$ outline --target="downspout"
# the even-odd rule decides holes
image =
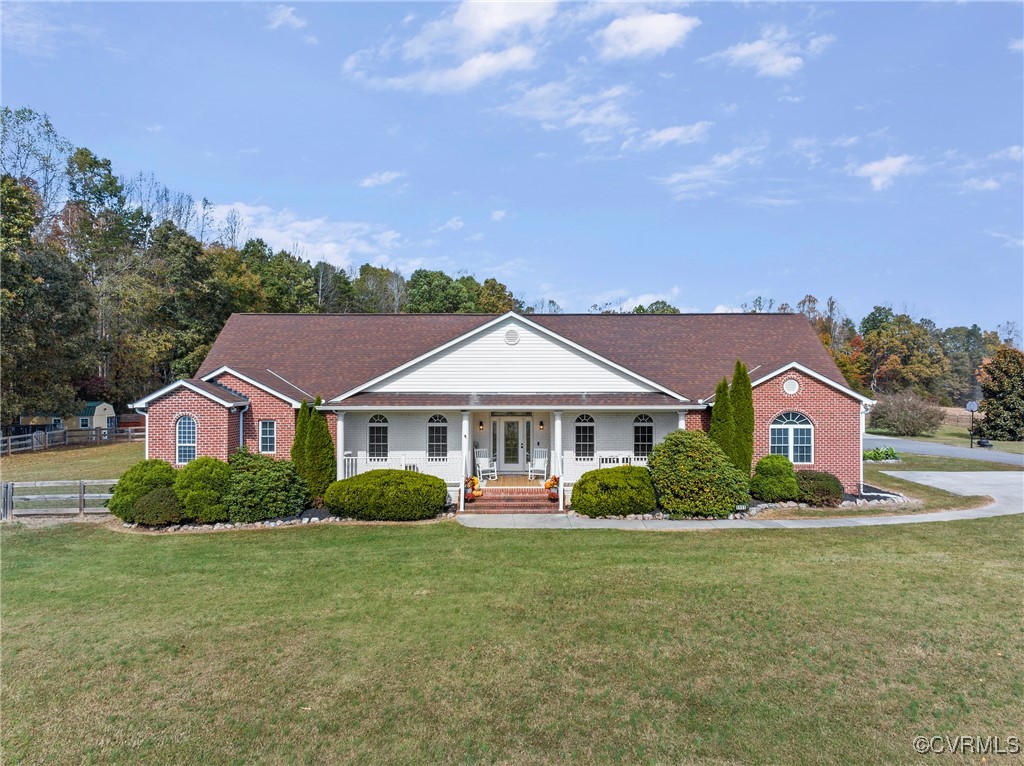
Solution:
[[[239,422],[238,426],[239,428],[239,438],[238,449],[241,449],[244,445],[244,413],[248,411],[250,407],[248,403],[238,410]]]

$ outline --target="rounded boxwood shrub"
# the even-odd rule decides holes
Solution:
[[[671,433],[651,451],[648,462],[655,490],[662,509],[674,517],[697,516],[724,517],[749,500],[748,480],[717,445],[702,431],[677,430]]]
[[[228,511],[229,520],[235,523],[247,523],[301,513],[308,506],[308,491],[305,481],[298,475],[291,461],[273,459],[265,455],[253,454],[244,449],[233,454],[229,459],[231,478],[228,489],[223,499]]]
[[[199,457],[178,470],[174,483],[174,490],[182,507],[182,512],[185,519],[200,523],[213,523],[229,521],[228,509],[224,497],[230,486],[232,471],[228,463],[209,457]]]
[[[656,508],[654,488],[649,470],[641,466],[624,465],[616,467],[598,469],[587,472],[574,484],[572,491],[572,509],[581,514],[591,517],[653,513]]]
[[[837,507],[842,502],[844,494],[843,486],[840,480],[831,473],[811,470],[801,470],[796,472],[796,478],[799,489],[799,501],[818,507]]]
[[[793,501],[799,497],[799,491],[793,466],[787,457],[780,455],[767,455],[759,460],[756,465],[754,475],[750,482],[750,491],[753,497],[763,501],[770,502]]]
[[[324,504],[334,514],[366,520],[411,521],[434,518],[444,510],[448,493],[444,480],[434,476],[403,470],[382,469],[370,471],[341,481],[332,482],[325,493]]]
[[[112,496],[106,503],[109,511],[123,521],[131,523],[136,522],[134,507],[137,500],[155,489],[172,486],[175,478],[175,472],[171,465],[165,461],[157,459],[142,460],[127,470],[116,483],[113,489]]]
[[[159,526],[180,523],[183,519],[181,506],[173,487],[161,487],[144,495],[135,502],[133,509],[136,522],[148,526]]]

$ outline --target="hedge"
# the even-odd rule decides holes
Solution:
[[[265,455],[253,454],[244,449],[233,454],[229,459],[231,470],[231,480],[224,501],[228,508],[229,520],[235,523],[246,523],[299,514],[308,506],[308,490],[305,482],[297,473],[291,461],[273,459]]]
[[[341,481],[335,481],[328,487],[324,497],[324,504],[333,514],[368,520],[412,521],[433,518],[440,514],[446,506],[448,494],[446,483],[440,478],[415,472],[391,469],[372,470]]]
[[[662,509],[674,517],[697,516],[724,517],[749,500],[747,477],[737,469],[723,451],[702,431],[677,430],[671,433],[651,451],[648,461],[654,486]]]
[[[166,486],[154,490],[144,495],[136,501],[133,507],[134,516],[137,523],[149,526],[158,526],[179,523],[183,521],[182,508],[173,488]]]
[[[181,505],[184,518],[189,521],[200,523],[212,523],[229,521],[229,510],[224,498],[230,487],[232,475],[231,467],[225,462],[209,457],[199,457],[178,470],[174,483],[174,490]]]
[[[801,470],[796,472],[796,479],[799,489],[799,500],[815,507],[838,507],[842,501],[844,494],[843,486],[840,480],[831,473],[809,470]]]
[[[754,475],[750,482],[750,491],[752,496],[760,500],[768,502],[795,501],[800,494],[792,464],[787,457],[780,455],[767,455],[759,460],[756,466]]]
[[[657,507],[653,484],[649,470],[641,466],[624,465],[616,467],[592,470],[582,475],[572,488],[572,509],[578,513],[592,517],[653,513]]]
[[[107,502],[107,506],[111,513],[123,521],[131,523],[136,522],[134,506],[139,499],[156,489],[173,486],[175,478],[175,472],[171,465],[165,461],[157,459],[142,460],[130,468],[124,473],[114,486],[112,496]]]

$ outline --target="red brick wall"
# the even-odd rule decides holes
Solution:
[[[231,421],[234,421],[234,431],[237,435],[237,414],[230,414],[228,409],[195,392],[185,388],[178,388],[150,404],[147,415],[147,432],[148,458],[163,459],[176,466],[176,427],[178,419],[184,415],[191,415],[196,421],[197,449],[195,454],[225,460],[236,445],[230,441],[232,432]]]
[[[796,465],[797,470],[812,469],[832,473],[840,479],[847,493],[859,495],[861,476],[860,403],[832,388],[793,369],[765,382],[753,389],[753,397],[755,413],[754,462],[769,453],[769,425],[779,414],[790,411],[798,412],[809,418],[814,426],[813,439],[813,464]],[[783,384],[789,379],[797,380],[799,391],[793,395],[785,394]]]
[[[244,416],[244,444],[253,452],[259,452],[259,432],[258,421],[263,420],[276,420],[276,450],[272,456],[278,459],[290,459],[290,451],[294,439],[297,410],[290,404],[228,373],[223,373],[214,379],[215,382],[247,398],[250,402],[250,407]],[[237,434],[237,422],[234,427]]]
[[[710,426],[710,410],[686,410],[685,420],[687,430],[700,430],[707,431]]]

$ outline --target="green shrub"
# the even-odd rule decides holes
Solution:
[[[190,521],[201,523],[213,523],[229,521],[228,509],[224,497],[230,486],[232,474],[231,467],[225,462],[209,457],[199,457],[178,470],[174,483],[174,490],[181,505],[184,518]]]
[[[756,466],[754,475],[750,482],[750,491],[753,497],[763,501],[770,502],[792,501],[797,499],[800,493],[792,463],[784,455],[767,455],[759,460]]]
[[[863,459],[872,461],[895,460],[899,460],[899,454],[891,447],[881,447],[863,451]]]
[[[381,468],[340,481],[333,482],[327,489],[324,499],[325,506],[334,514],[368,520],[410,521],[433,518],[444,510],[448,494],[445,482],[440,478],[415,472]]]
[[[653,513],[656,508],[654,489],[649,470],[641,466],[624,465],[616,467],[592,470],[582,475],[572,488],[572,508],[577,512],[590,517]]]
[[[159,526],[180,523],[183,519],[181,505],[173,488],[165,486],[156,489],[144,495],[136,501],[133,507],[134,516],[137,523],[149,526]]]
[[[843,486],[839,479],[831,473],[809,470],[801,470],[796,472],[796,479],[799,489],[799,501],[818,507],[837,507],[842,502],[844,493]]]
[[[310,412],[310,406],[303,398],[296,419],[296,424],[293,442],[290,452],[290,458],[300,475],[304,475],[305,467],[305,454]]]
[[[742,360],[737,359],[730,389],[730,397],[732,405],[734,424],[734,452],[737,468],[747,476],[751,474],[755,420],[750,376]]]
[[[134,507],[136,501],[153,490],[174,485],[175,471],[167,461],[155,459],[141,461],[130,468],[124,473],[114,486],[112,496],[107,502],[107,506],[111,513],[123,521],[131,523],[136,521]]]
[[[291,461],[276,460],[265,455],[251,453],[244,449],[233,454],[229,460],[232,474],[228,490],[223,499],[228,509],[229,520],[235,523],[247,523],[285,516],[297,515],[308,506],[308,491],[305,481],[298,475]]]
[[[321,504],[327,488],[336,477],[337,469],[334,446],[325,415],[314,408],[322,402],[318,396],[308,416],[307,429],[303,454],[304,466],[300,473],[306,479],[311,496],[317,505]]]
[[[883,429],[897,436],[918,436],[934,432],[942,422],[944,414],[941,408],[920,397],[908,390],[899,393],[880,396],[878,402],[870,411],[870,423],[873,428]]]
[[[711,440],[718,445],[734,465],[739,468],[739,462],[736,457],[735,422],[728,382],[724,377],[719,383],[715,392],[715,401],[711,413],[711,417],[708,435]]]
[[[677,430],[671,433],[651,451],[648,462],[659,503],[663,510],[674,516],[705,516],[724,517],[749,500],[747,479],[732,463],[722,450],[702,431]]]

